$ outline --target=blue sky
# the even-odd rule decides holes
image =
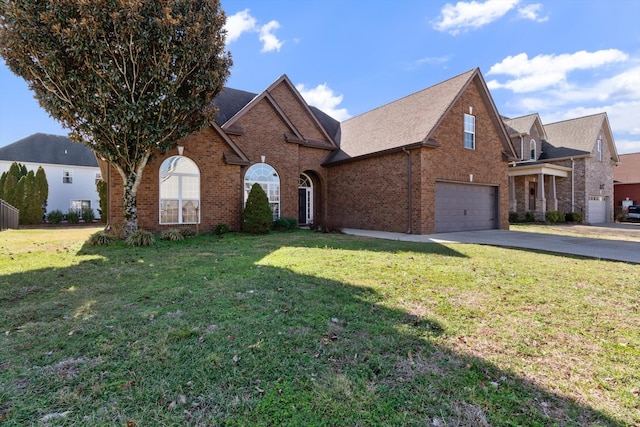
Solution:
[[[487,82],[499,112],[511,118],[536,112],[548,123],[607,111],[619,154],[640,151],[640,0],[484,0],[452,2],[429,0],[297,0],[221,0],[227,15],[227,45],[235,62],[227,86],[259,93],[283,74],[287,74],[308,102],[341,120],[357,115],[479,66]],[[37,132],[66,135],[64,130],[40,108],[22,80],[10,73],[2,61],[0,65],[0,147]]]

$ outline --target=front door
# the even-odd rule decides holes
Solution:
[[[301,224],[307,224],[307,188],[299,188],[299,198],[298,207],[299,205],[298,222]]]

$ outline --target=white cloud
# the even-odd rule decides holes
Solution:
[[[610,49],[593,52],[580,51],[572,54],[550,55],[539,55],[531,59],[524,53],[507,57],[503,61],[492,66],[486,75],[508,75],[516,78],[500,84],[497,80],[492,80],[489,87],[494,89],[505,88],[517,93],[531,92],[564,84],[567,78],[567,74],[572,71],[597,68],[608,64],[627,61],[629,57],[626,53],[616,49]]]
[[[477,29],[501,18],[518,4],[520,0],[488,0],[484,2],[479,2],[474,0],[469,2],[460,1],[454,5],[448,3],[442,8],[438,21],[434,23],[434,28],[439,31],[448,31],[452,36],[471,29]]]
[[[281,26],[277,21],[270,21],[269,23],[260,27],[259,32],[259,38],[263,43],[262,52],[279,51],[283,43],[272,33]]]
[[[246,9],[228,17],[226,23],[225,28],[227,31],[227,42],[230,43],[238,39],[244,32],[255,32],[257,21],[249,13],[249,9]]]
[[[303,84],[296,85],[296,88],[308,104],[314,106],[339,121],[343,121],[351,117],[346,108],[337,108],[343,99],[343,95],[337,95],[325,83],[317,85],[315,88],[308,88]]]
[[[531,20],[535,22],[545,22],[549,20],[548,16],[541,17],[540,14],[542,10],[543,6],[542,4],[531,4],[518,8],[518,15],[522,18]]]
[[[225,27],[227,31],[227,43],[235,42],[243,33],[258,33],[259,39],[263,44],[261,51],[264,52],[279,51],[284,42],[278,39],[274,32],[281,26],[278,22],[273,20],[264,25],[258,25],[257,19],[250,15],[250,10],[246,9],[228,17]]]
[[[629,140],[626,139],[622,140],[616,140],[615,142],[617,150],[619,154],[636,153],[640,153],[640,139],[636,140]]]

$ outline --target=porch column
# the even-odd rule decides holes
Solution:
[[[545,221],[546,207],[546,200],[544,186],[544,174],[540,173],[538,177],[537,187],[536,202],[536,210],[535,212],[536,220]]]
[[[549,201],[551,205],[551,210],[556,211],[558,210],[558,202],[556,194],[556,176],[551,174]]]
[[[510,212],[517,212],[517,203],[515,187],[515,177],[511,176],[509,178],[509,192]]]

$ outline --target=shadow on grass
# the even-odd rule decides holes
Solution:
[[[371,288],[297,272],[300,260],[269,258],[283,247],[298,249],[335,249],[366,258],[367,251],[387,253],[419,252],[434,257],[464,256],[442,245],[371,241],[363,239],[293,233],[289,236],[230,236],[218,240],[202,237],[176,243],[162,243],[150,248],[133,248],[116,245],[104,248],[84,247],[79,256],[96,257],[66,268],[37,270],[0,277],[0,331],[7,331],[0,339],[0,421],[12,426],[34,423],[46,416],[59,417],[61,424],[106,425],[285,425],[429,425],[452,426],[513,425],[622,425],[604,414],[543,389],[484,360],[457,353],[438,344],[438,338],[447,332],[442,324],[418,314],[388,307],[382,294]]]

